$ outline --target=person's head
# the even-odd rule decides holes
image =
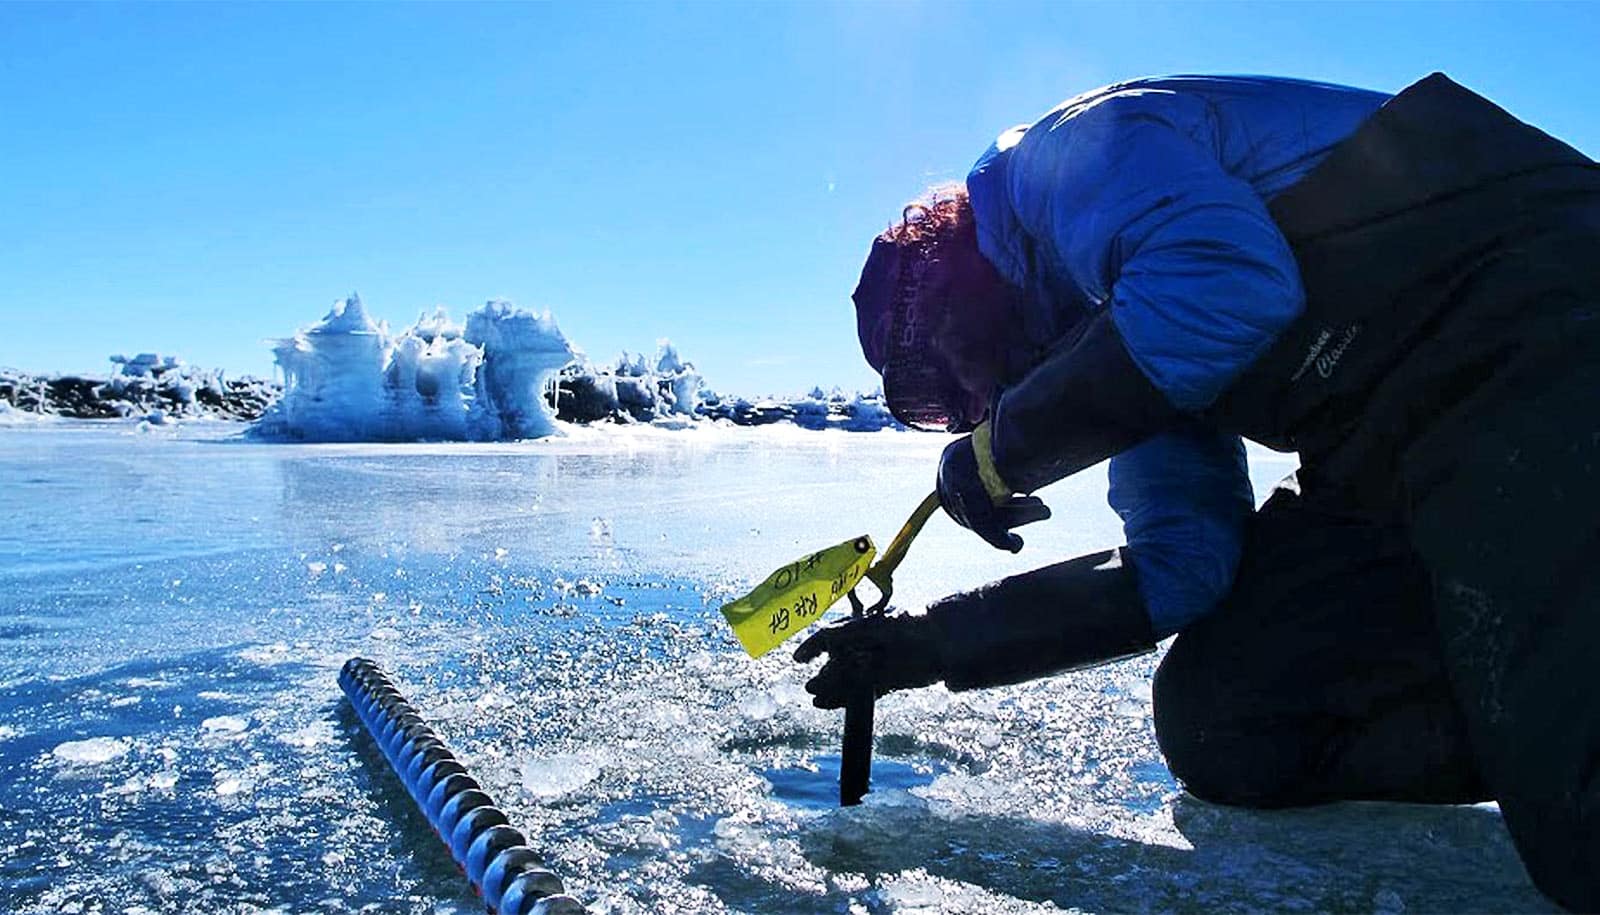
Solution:
[[[903,423],[926,428],[969,429],[982,419],[1003,364],[1004,341],[1015,292],[979,252],[974,216],[964,186],[938,186],[904,209],[901,220],[875,239],[852,298],[856,309],[860,342],[867,361],[882,377],[888,409]]]

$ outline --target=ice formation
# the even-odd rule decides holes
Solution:
[[[660,340],[655,360],[647,360],[643,353],[631,354],[624,351],[611,366],[596,366],[582,356],[562,372],[558,382],[558,411],[561,419],[579,422],[610,420],[620,422],[666,422],[703,417],[706,404],[717,402],[717,395],[705,388],[703,378],[693,364],[684,360],[670,341]]]
[[[254,378],[225,378],[221,372],[197,369],[172,356],[149,352],[110,358],[115,369],[109,379],[72,376],[37,376],[0,368],[0,426],[20,425],[44,416],[141,419],[146,430],[181,420],[207,417],[252,422],[252,436],[279,441],[495,440],[540,437],[556,431],[556,423],[648,423],[672,429],[708,423],[754,426],[786,422],[806,428],[869,431],[899,427],[885,407],[881,392],[851,395],[814,388],[806,395],[751,399],[719,395],[669,340],[659,340],[654,356],[625,352],[611,362],[595,363],[564,337],[549,313],[535,314],[496,300],[469,314],[464,325],[453,322],[443,307],[425,313],[398,335],[368,314],[358,295],[337,302],[322,320],[273,346],[283,385]]]
[[[674,413],[692,415],[699,405],[703,379],[695,370],[693,364],[684,362],[670,342],[663,339],[660,344],[661,350],[656,361],[656,375],[665,382],[662,388],[662,399],[667,410]]]
[[[228,379],[221,371],[196,368],[175,357],[143,352],[131,358],[119,354],[109,357],[114,369],[108,379],[73,375],[35,376],[0,368],[0,421],[22,422],[24,413],[31,417],[52,416],[98,419],[125,418],[144,419],[159,423],[178,418],[211,417],[226,419],[244,419],[257,417],[276,394],[268,382],[252,378]]]
[[[335,303],[322,321],[274,346],[275,358],[284,375],[284,395],[252,429],[258,437],[310,441],[488,440],[538,437],[554,431],[555,412],[547,394],[553,376],[573,359],[574,352],[548,312],[539,315],[496,300],[469,314],[464,328],[453,323],[443,308],[425,314],[398,335],[368,316],[358,295]]]

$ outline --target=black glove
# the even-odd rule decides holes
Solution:
[[[813,705],[825,709],[842,709],[850,698],[870,689],[875,698],[896,690],[928,686],[942,679],[937,639],[924,616],[874,614],[847,620],[820,630],[801,643],[793,656],[797,662],[806,663],[826,652],[829,656],[821,670],[806,683],[805,689],[813,695]]]
[[[953,520],[976,533],[992,546],[1015,553],[1021,550],[1024,541],[1010,529],[1051,517],[1050,509],[1037,497],[1009,494],[998,502],[984,482],[975,445],[976,435],[967,435],[946,447],[941,457],[937,475],[937,490],[942,507]]]
[[[804,641],[795,652],[795,661],[805,663],[827,652],[829,661],[805,686],[818,708],[842,708],[850,698],[869,688],[875,696],[942,681],[953,691],[1005,685],[1116,660],[1155,649],[1155,637],[1133,574],[1119,551],[1106,551],[1059,563],[950,596],[931,604],[924,615],[872,615],[825,628]]]

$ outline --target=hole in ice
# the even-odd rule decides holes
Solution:
[[[816,755],[796,765],[762,770],[762,774],[771,785],[774,798],[796,807],[824,810],[838,807],[841,757],[837,755]],[[871,788],[874,793],[892,790],[905,790],[930,784],[939,775],[950,770],[948,766],[925,760],[904,760],[877,755],[872,759]]]

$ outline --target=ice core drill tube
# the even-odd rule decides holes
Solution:
[[[527,845],[524,835],[510,826],[505,816],[409,703],[375,662],[357,657],[345,662],[338,681],[359,718],[412,798],[492,913],[500,915],[584,915],[587,910],[573,897],[565,894],[560,878],[540,866],[539,858]]]

